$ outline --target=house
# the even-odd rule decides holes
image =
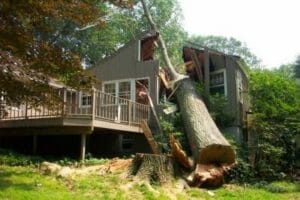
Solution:
[[[149,101],[147,94],[150,94],[154,107],[158,102],[158,78],[159,62],[153,58],[154,54],[155,41],[159,35],[155,32],[149,31],[138,36],[126,45],[122,47],[113,55],[102,60],[93,67],[89,69],[101,82],[88,92],[77,91],[58,84],[54,87],[58,90],[63,102],[55,110],[44,107],[31,107],[26,104],[15,106],[7,106],[3,98],[1,102],[0,131],[0,146],[8,147],[14,144],[21,150],[32,149],[32,152],[45,153],[56,150],[64,153],[66,147],[70,148],[74,155],[80,154],[81,159],[84,159],[86,151],[96,154],[111,156],[122,155],[137,152],[151,152],[150,147],[145,137],[141,124],[144,121],[149,121],[151,116],[150,112]]]
[[[223,128],[222,133],[231,134],[238,142],[247,141],[248,138],[246,130],[247,123],[247,119],[249,112],[249,108],[248,87],[249,79],[245,68],[245,64],[240,57],[232,55],[227,55],[221,52],[191,43],[189,43],[183,47],[183,59],[185,63],[186,73],[193,79],[198,82],[201,82],[204,86],[204,91],[208,108],[210,108],[208,97],[206,96],[218,93],[225,96],[227,100],[227,103],[225,107],[225,112],[231,115],[233,119],[232,123]]]
[[[54,85],[61,97],[62,101],[55,110],[44,107],[31,107],[26,104],[14,107],[5,105],[5,101],[1,99],[3,104],[0,119],[0,146],[8,147],[14,144],[22,150],[29,149],[40,154],[55,150],[61,153],[70,152],[84,159],[85,152],[90,152],[95,155],[115,156],[140,152],[152,152],[141,125],[146,120],[150,127],[155,129],[156,123],[152,115],[150,107],[151,100],[154,108],[159,108],[162,88],[160,77],[159,61],[154,59],[154,51],[159,34],[150,30],[136,37],[127,44],[123,46],[114,54],[102,60],[88,69],[99,81],[91,91],[84,92],[65,87],[59,84]],[[231,56],[210,50],[186,46],[183,49],[183,59],[186,64],[186,70],[191,78],[204,83],[206,90],[210,93],[221,93],[228,97],[228,105],[226,109],[234,114],[235,120],[231,127],[227,127],[227,131],[232,132],[240,138],[244,124],[248,107],[245,95],[248,85],[248,78],[240,63],[241,59],[235,56]],[[191,54],[190,50],[196,52]],[[66,147],[71,150],[66,151]]]

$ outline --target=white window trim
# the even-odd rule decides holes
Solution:
[[[224,76],[224,95],[227,96],[227,78],[226,69],[224,68],[225,69],[220,69],[209,73],[212,75],[217,74],[218,74],[222,72],[223,72]],[[209,88],[212,88],[220,86],[222,85],[216,85],[214,86],[209,86]]]

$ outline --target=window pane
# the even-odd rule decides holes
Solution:
[[[224,84],[224,72],[222,72],[215,74],[211,74],[210,77],[210,85],[213,86]]]
[[[115,85],[115,83],[107,83],[109,84],[105,84],[104,87],[104,92],[110,94],[114,96],[116,96]]]
[[[119,85],[119,96],[120,98],[131,99],[131,95],[130,90],[131,92],[130,83],[131,82],[120,82]]]
[[[82,93],[81,100],[81,105],[83,106],[87,106],[92,104],[92,99],[91,95],[83,94]]]

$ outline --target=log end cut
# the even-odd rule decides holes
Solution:
[[[232,147],[228,145],[214,144],[212,144],[200,150],[198,159],[198,163],[203,164],[214,164],[218,165],[225,164],[231,164],[235,163],[235,153]]]

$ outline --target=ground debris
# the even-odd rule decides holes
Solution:
[[[90,166],[85,166],[85,165],[78,167],[66,166],[62,166],[58,164],[49,162],[43,162],[40,167],[40,171],[42,174],[49,175],[55,175],[59,178],[67,178],[75,176],[83,176],[91,174],[95,174],[102,175],[109,173],[113,173],[118,171],[122,172],[123,171],[128,171],[129,166],[131,165],[132,159],[126,159],[114,158],[111,160],[103,164]]]

